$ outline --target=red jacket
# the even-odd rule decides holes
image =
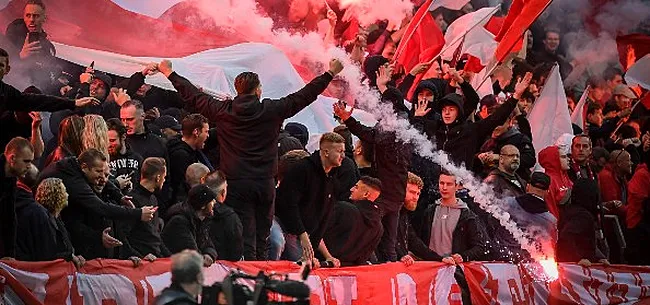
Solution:
[[[640,164],[633,176],[628,185],[628,198],[626,220],[627,228],[634,228],[641,222],[643,215],[643,202],[650,197],[650,173],[646,164]]]
[[[627,203],[624,199],[624,191],[623,186],[625,186],[627,190],[627,182],[617,177],[609,163],[598,175],[599,186],[601,194],[601,198],[603,203],[614,200],[622,201],[624,205],[618,209],[614,211],[608,212],[608,214],[614,214],[619,216],[622,220],[626,218]],[[629,194],[629,190],[627,193]]]
[[[551,183],[547,194],[545,198],[549,211],[557,218],[559,219],[559,204],[567,194],[567,192],[572,188],[573,184],[568,175],[567,170],[562,170],[559,157],[560,155],[558,147],[554,146],[549,146],[539,152],[538,159],[541,166],[545,169],[545,173],[551,178]]]

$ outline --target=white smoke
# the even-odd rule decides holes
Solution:
[[[358,104],[354,107],[362,108],[381,120],[380,126],[385,130],[396,132],[397,138],[413,145],[418,154],[440,165],[458,177],[474,199],[481,207],[495,217],[514,237],[521,244],[522,248],[530,253],[533,258],[553,257],[553,249],[537,249],[534,242],[534,236],[518,226],[502,208],[502,201],[494,192],[490,186],[483,183],[468,170],[463,167],[457,166],[451,162],[448,155],[442,151],[437,151],[431,141],[405,119],[399,118],[394,113],[392,105],[380,102],[379,93],[369,88],[367,84],[362,83],[363,75],[359,66],[351,60],[345,51],[339,48],[325,45],[322,38],[317,33],[310,33],[306,35],[291,34],[284,30],[274,31],[271,19],[258,14],[255,8],[255,3],[251,0],[237,1],[236,6],[231,6],[229,1],[223,0],[217,5],[212,1],[202,0],[199,7],[204,13],[214,19],[217,26],[227,28],[238,34],[243,34],[252,41],[270,43],[284,51],[293,63],[302,63],[314,68],[314,73],[321,73],[327,66],[330,58],[336,58],[343,62],[345,68],[339,75],[348,82],[350,94]],[[401,6],[401,0],[391,0]],[[362,1],[353,1],[357,3],[366,3]]]
[[[354,16],[362,26],[370,25],[378,20],[388,20],[390,23],[399,25],[404,17],[413,10],[413,3],[409,0],[338,0],[341,8],[348,10],[347,14]]]

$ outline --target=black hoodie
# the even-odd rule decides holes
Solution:
[[[593,180],[585,178],[581,178],[575,182],[571,191],[571,203],[562,207],[558,224],[558,239],[556,255],[558,262],[577,262],[583,259],[587,259],[593,262],[605,258],[598,255],[599,252],[597,247],[596,232],[598,229],[598,220],[600,201],[600,194],[597,182]]]
[[[166,248],[162,241],[160,234],[162,225],[159,216],[159,212],[155,212],[153,220],[149,222],[133,221],[119,221],[118,224],[125,237],[122,241],[124,245],[120,252],[122,260],[132,256],[142,258],[148,254],[152,254],[158,257],[167,257],[171,255],[170,251]],[[157,198],[154,194],[145,188],[138,182],[129,194],[133,197],[132,201],[137,208],[141,208],[145,206],[158,206]]]
[[[288,171],[277,189],[276,200],[276,214],[289,234],[298,235],[308,232],[313,248],[317,248],[323,236],[335,202],[336,176],[337,168],[332,169],[327,175],[324,171],[319,150],[310,156],[301,160]]]
[[[374,153],[373,160],[369,160],[383,185],[392,186],[383,190],[381,195],[382,209],[389,212],[396,212],[402,207],[405,196],[407,176],[413,149],[411,145],[398,140],[395,132],[384,130],[380,122],[373,127],[368,127],[363,125],[354,118],[350,117],[345,122],[345,124],[353,134],[366,143],[373,146]],[[397,89],[390,87],[382,95],[382,100],[392,103],[394,108],[399,116],[407,117],[407,113],[399,110],[403,104],[401,95]]]
[[[464,163],[466,168],[472,168],[474,160],[474,155],[479,151],[481,146],[491,134],[494,129],[498,126],[503,125],[517,105],[518,100],[513,98],[508,99],[504,104],[500,106],[489,116],[483,120],[476,122],[468,122],[464,110],[462,96],[453,93],[444,97],[437,105],[440,109],[445,105],[455,105],[458,109],[458,116],[455,121],[448,125],[444,124],[443,120],[430,120],[420,117],[414,117],[413,121],[416,126],[424,130],[429,138],[435,143],[437,149],[441,149],[449,154],[451,160],[458,164]]]
[[[184,203],[172,206],[168,211],[168,215],[169,219],[165,226],[161,235],[163,242],[170,251],[173,254],[189,249],[198,251],[202,254],[207,254],[216,260],[218,255],[209,236],[207,228],[197,216],[192,207]]]
[[[168,78],[184,100],[186,110],[192,110],[200,113],[207,117],[209,121],[216,123],[218,140],[220,147],[220,163],[219,168],[225,173],[229,180],[236,179],[272,179],[277,175],[278,153],[278,138],[281,126],[284,120],[293,116],[316,100],[318,96],[325,90],[333,78],[331,74],[325,73],[315,78],[299,91],[277,100],[265,99],[261,101],[255,94],[239,95],[233,100],[220,101],[202,92],[186,79],[173,72]]]
[[[169,155],[169,171],[170,185],[172,189],[172,203],[182,202],[187,196],[189,189],[186,185],[185,176],[186,171],[189,166],[194,163],[201,163],[205,164],[206,162],[200,162],[199,155],[198,157],[199,152],[195,150],[185,142],[184,142],[180,136],[168,140],[167,144],[167,148]],[[210,164],[209,168],[213,170]]]
[[[378,245],[383,233],[383,229],[381,221],[381,210],[375,203],[365,200],[352,203],[341,201],[335,203],[334,210],[330,219],[324,239],[330,253],[342,262],[340,263],[345,266],[365,264],[370,259],[371,255]]]
[[[218,254],[220,260],[237,261],[241,260],[243,256],[243,226],[238,216],[232,208],[221,203],[217,203],[214,208],[214,215],[210,218],[208,223],[210,236],[213,244]]]

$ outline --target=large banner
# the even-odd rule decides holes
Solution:
[[[71,263],[61,261],[33,263],[0,261],[0,304],[52,305],[61,304],[81,305],[130,304],[146,305],[153,304],[155,295],[170,284],[169,259],[160,259],[153,263],[145,262],[135,269],[129,261],[103,260],[90,261],[78,271]],[[511,263],[463,263],[462,268],[470,290],[473,304],[638,304],[650,301],[650,267],[617,266],[585,268],[574,264],[563,264],[559,266],[560,278],[552,283],[535,283],[525,269]],[[461,304],[461,290],[455,277],[456,267],[433,262],[418,262],[408,267],[400,263],[333,269],[319,269],[312,272],[307,281],[312,291],[311,300],[312,305],[416,305]],[[293,279],[298,278],[300,269],[296,264],[288,262],[243,262],[237,263],[219,262],[206,269],[206,285],[220,281],[234,268],[253,274],[261,270],[289,275]]]

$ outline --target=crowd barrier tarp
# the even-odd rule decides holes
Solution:
[[[24,304],[29,305],[54,304],[133,304],[144,305],[153,304],[155,296],[171,283],[170,259],[160,259],[152,263],[144,261],[141,266],[134,268],[130,261],[105,260],[93,260],[77,271],[71,263],[62,260],[34,263],[11,261],[0,262],[0,292],[7,304]],[[641,304],[650,302],[650,267],[621,266],[595,266],[587,268],[574,264],[559,264],[560,278],[552,283],[535,282],[521,266],[503,263],[470,262],[462,265],[474,304]],[[312,291],[311,300],[312,305],[420,305],[461,304],[461,290],[454,276],[456,267],[434,262],[418,262],[408,267],[401,263],[331,269],[323,268],[312,271],[307,281]],[[290,262],[219,262],[205,269],[206,285],[220,281],[234,268],[254,275],[260,270],[288,275],[295,280],[299,277],[300,267]]]

